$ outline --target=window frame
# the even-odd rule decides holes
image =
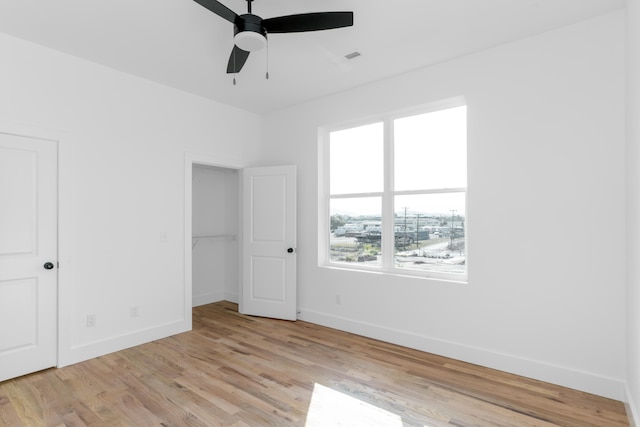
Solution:
[[[467,106],[467,137],[466,144],[468,148],[468,105],[464,97],[455,97],[449,99],[353,121],[337,124],[318,128],[318,267],[413,277],[463,283],[468,283],[468,265],[469,253],[468,249],[469,227],[468,188],[468,174],[466,187],[394,191],[394,121],[400,119],[463,106]],[[394,267],[394,257],[387,254],[394,254],[394,238],[385,237],[394,235],[395,197],[407,195],[442,194],[465,193],[465,213],[464,217],[465,227],[465,273],[453,273]],[[382,192],[338,194],[330,195],[330,133],[368,125],[375,123],[383,123],[383,139],[384,183]],[[330,262],[330,203],[332,199],[352,199],[366,197],[381,197],[382,235],[381,247],[382,255],[382,266],[375,266]],[[468,149],[467,150],[467,173],[468,171]]]

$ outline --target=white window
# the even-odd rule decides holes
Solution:
[[[466,106],[459,100],[443,103],[402,115],[393,114],[355,126],[325,129],[322,133],[322,142],[320,212],[320,265],[386,272],[463,281],[467,278],[466,228],[467,156]]]

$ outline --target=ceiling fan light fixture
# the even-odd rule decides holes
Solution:
[[[249,31],[243,31],[237,33],[234,37],[234,42],[237,47],[245,51],[250,52],[257,51],[262,49],[267,45],[267,40],[265,36],[257,32]]]

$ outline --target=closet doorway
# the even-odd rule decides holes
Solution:
[[[296,169],[293,165],[263,167],[248,167],[237,162],[185,153],[184,252],[185,269],[184,304],[185,321],[191,326],[193,307],[223,300],[239,303],[239,313],[289,320],[297,319],[296,252]]]
[[[191,251],[192,287],[192,307],[224,300],[238,303],[239,293],[239,223],[241,216],[239,210],[239,170],[229,168],[193,163],[191,181],[192,187],[191,231],[192,235]]]

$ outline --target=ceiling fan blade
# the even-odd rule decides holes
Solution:
[[[215,0],[194,0],[199,4],[214,13],[232,23],[235,23],[235,21],[238,16],[237,14],[222,4]]]
[[[353,12],[319,12],[317,13],[311,13],[291,15],[272,18],[263,20],[263,26],[267,29],[267,33],[281,33],[302,32],[323,30],[353,26]]]
[[[230,56],[227,68],[227,73],[238,73],[242,68],[247,60],[250,52],[242,50],[235,45]]]

